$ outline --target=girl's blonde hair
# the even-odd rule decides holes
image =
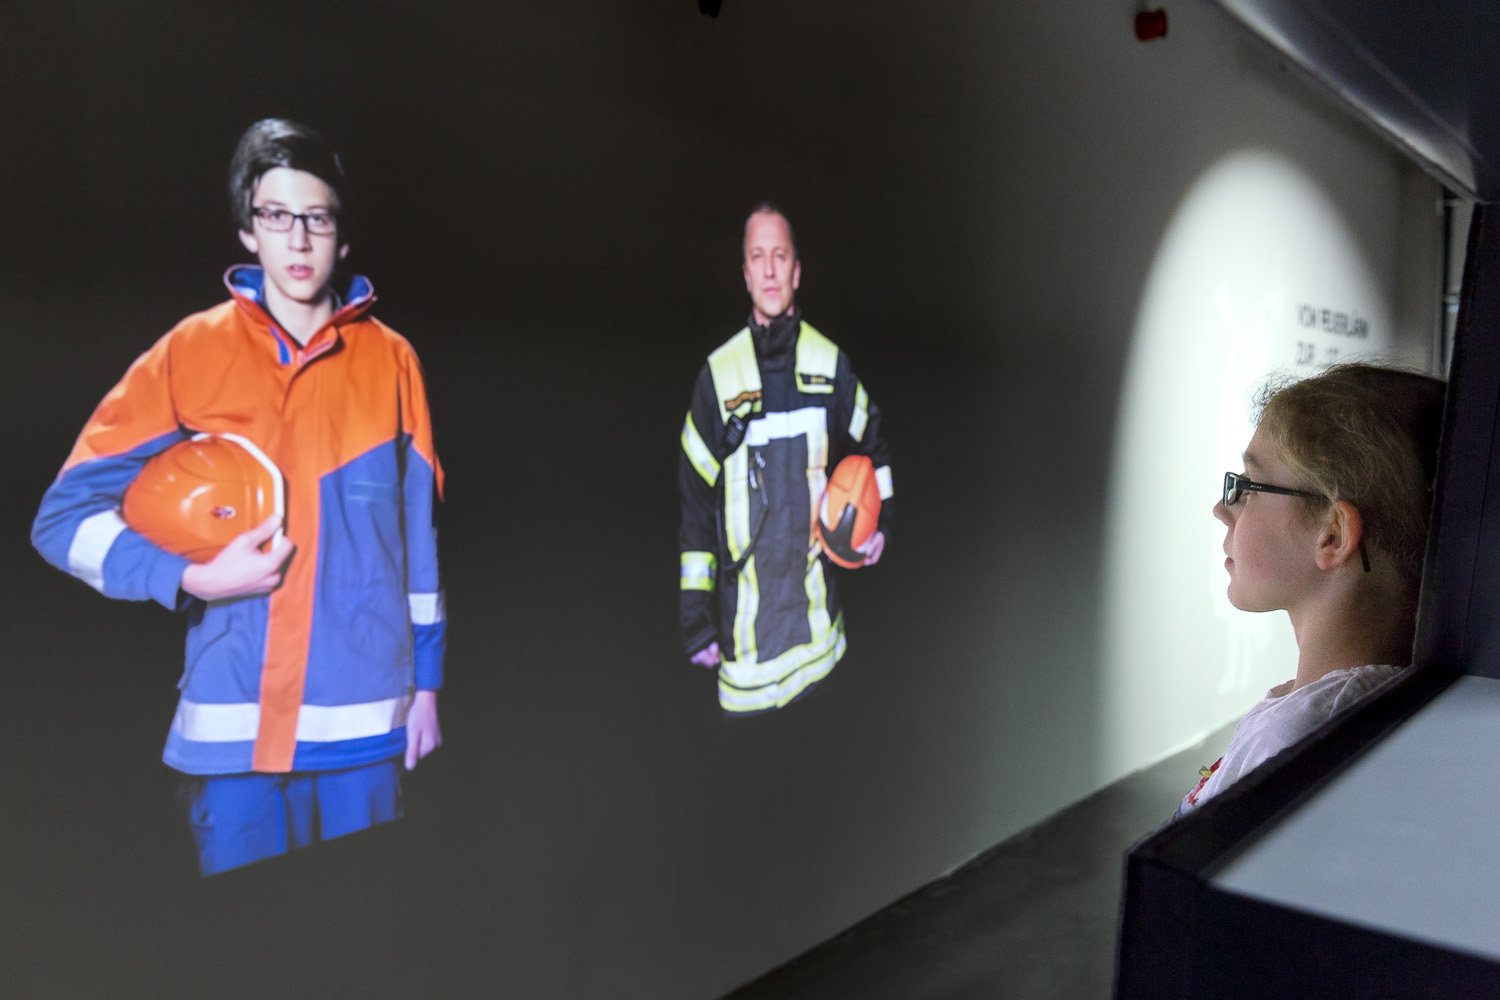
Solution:
[[[1272,442],[1282,460],[1302,477],[1303,487],[1327,499],[1307,501],[1320,508],[1338,499],[1350,502],[1362,515],[1365,544],[1386,553],[1412,584],[1420,580],[1430,516],[1446,383],[1419,373],[1360,363],[1345,363],[1301,381],[1270,383],[1259,392],[1259,427]]]

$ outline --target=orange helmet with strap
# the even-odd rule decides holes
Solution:
[[[275,514],[284,514],[284,483],[280,471],[251,441],[234,434],[198,434],[161,452],[147,462],[124,494],[121,515],[129,526],[162,548],[200,563],[210,561],[229,541]]]
[[[871,459],[862,455],[849,455],[839,462],[829,479],[820,504],[816,530],[825,552],[834,563],[845,568],[858,568],[866,557],[858,549],[867,542],[877,529],[881,505],[880,490]]]

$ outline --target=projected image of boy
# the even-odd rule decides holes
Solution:
[[[1445,391],[1441,380],[1362,364],[1346,364],[1267,394],[1257,427],[1244,453],[1244,473],[1226,473],[1223,495],[1212,511],[1224,525],[1229,602],[1243,611],[1286,611],[1291,619],[1299,652],[1295,677],[1275,687],[1240,722],[1223,757],[1200,772],[1200,780],[1181,802],[1178,816],[1193,809],[1397,675],[1410,662]]]
[[[442,486],[421,369],[409,343],[369,314],[374,295],[369,280],[337,270],[349,250],[342,163],[320,134],[290,120],[266,119],[245,131],[232,158],[229,189],[240,241],[260,264],[230,267],[225,276],[229,300],[185,319],[140,356],[98,406],[41,504],[32,540],[44,557],[113,598],[155,601],[188,614],[186,665],[163,759],[180,773],[201,872],[208,875],[397,818],[402,813],[400,775],[441,743],[436,700],[442,680],[445,628],[433,517]],[[234,434],[275,466],[284,481],[285,513],[249,527],[208,561],[193,562],[150,541],[121,518],[121,499],[151,457],[205,432]],[[237,512],[224,506],[214,516],[232,518]]]
[[[866,566],[878,563],[885,545],[893,483],[879,413],[843,351],[803,319],[793,300],[802,274],[791,224],[776,207],[764,203],[751,213],[744,228],[742,272],[753,305],[748,325],[710,355],[697,379],[680,438],[680,620],[687,654],[695,664],[718,671],[719,704],[729,713],[755,713],[784,706],[828,675],[845,650],[844,624],[831,564],[814,525],[830,472],[846,455],[866,456],[882,502],[877,527],[846,555]]]

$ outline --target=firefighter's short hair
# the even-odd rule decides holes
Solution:
[[[755,206],[746,217],[741,244],[741,252],[743,257],[751,219],[758,214],[775,214],[781,217],[786,226],[788,234],[792,247],[794,260],[799,259],[798,247],[794,229],[786,213],[775,204],[769,201],[762,201]]]

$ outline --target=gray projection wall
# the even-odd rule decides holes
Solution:
[[[6,887],[0,993],[72,996],[108,981],[123,995],[404,994],[703,1000],[750,980],[1108,781],[1225,722],[1292,669],[1275,642],[1250,647],[1234,684],[1219,683],[1227,653],[1206,567],[1192,585],[1203,601],[1171,617],[1180,648],[1157,653],[1158,628],[1122,646],[1108,605],[1131,580],[1151,613],[1175,607],[1157,586],[1182,549],[1195,567],[1220,469],[1208,454],[1188,477],[1163,460],[1175,444],[1121,432],[1133,395],[1185,401],[1222,375],[1190,350],[1219,336],[1223,320],[1198,288],[1156,283],[1158,252],[1196,183],[1233,157],[1262,158],[1320,198],[1326,226],[1257,214],[1256,248],[1293,255],[1326,236],[1316,275],[1291,286],[1372,319],[1391,352],[1426,364],[1436,318],[1439,238],[1435,188],[1353,121],[1303,88],[1206,4],[1173,4],[1167,40],[1137,43],[1131,2],[921,4],[728,0],[715,21],[684,0],[485,5],[372,3],[353,13],[279,1],[224,9],[15,1],[0,5],[0,328],[7,368],[0,636],[8,666],[0,883]],[[442,748],[408,783],[408,817],[394,826],[208,882],[198,881],[159,752],[174,700],[182,624],[156,608],[112,604],[43,565],[25,543],[30,515],[92,406],[134,356],[180,317],[221,299],[220,271],[240,259],[219,186],[236,135],[268,113],[332,127],[361,176],[352,262],[375,281],[379,315],[413,340],[426,365],[450,494],[442,530],[452,635]],[[684,661],[676,633],[676,439],[696,368],[748,312],[737,257],[742,214],[763,197],[781,202],[798,226],[806,316],[847,349],[888,420],[901,518],[882,566],[846,579],[850,653],[820,696],[767,719],[721,719],[710,677]],[[1188,504],[1192,531],[1121,563],[1112,472]],[[1188,341],[1142,369],[1132,359],[1156,314]],[[1165,721],[1131,725],[1159,697],[1177,697]],[[1296,312],[1267,320],[1285,340]]]

